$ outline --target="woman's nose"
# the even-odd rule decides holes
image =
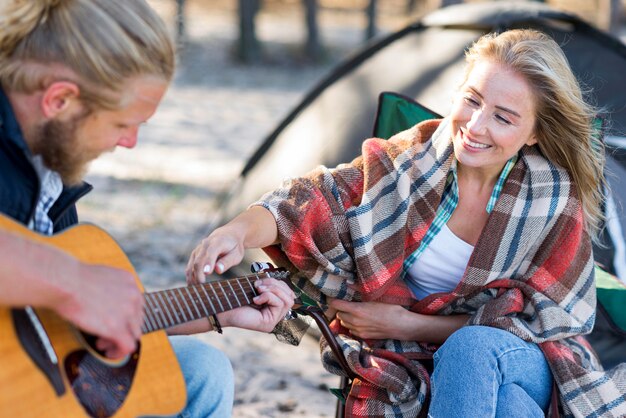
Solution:
[[[471,118],[467,124],[467,129],[470,134],[478,135],[484,133],[486,127],[486,123],[485,116],[486,116],[482,110],[475,110],[472,114]]]

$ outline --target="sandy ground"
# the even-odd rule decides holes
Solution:
[[[259,38],[263,44],[263,59],[257,65],[240,65],[233,57],[238,28],[234,0],[187,0],[186,16],[187,32],[179,53],[179,67],[174,81],[157,113],[141,131],[139,143],[135,150],[119,150],[94,162],[87,180],[97,188],[78,205],[82,220],[96,223],[109,231],[126,251],[148,290],[184,284],[184,268],[189,254],[199,240],[205,235],[215,209],[217,195],[232,184],[247,159],[270,131],[338,61],[363,46],[365,15],[353,10],[365,1],[343,0],[343,4],[353,11],[325,11],[321,14],[322,37],[327,47],[327,58],[321,63],[313,63],[303,57],[301,51],[305,36],[302,12],[296,0],[265,1],[266,7],[257,20]],[[326,372],[320,364],[317,341],[306,337],[298,348],[277,342],[273,336],[229,328],[221,336],[213,333],[197,336],[226,352],[234,366],[236,377],[235,417],[326,417],[334,415],[335,399],[326,388],[337,386],[338,378]],[[385,0],[380,21],[382,34],[403,26],[412,18],[401,14],[405,0]],[[152,4],[174,30],[174,0],[151,0]]]
[[[134,150],[121,149],[93,163],[87,179],[96,189],[79,203],[81,220],[98,224],[111,233],[125,250],[148,290],[184,284],[184,269],[189,253],[205,234],[215,208],[216,195],[230,186],[248,158],[264,138],[313,85],[341,59],[362,46],[365,21],[363,13],[346,11],[321,14],[322,36],[327,46],[327,57],[324,62],[315,64],[303,57],[301,51],[305,36],[302,12],[293,1],[278,5],[266,0],[266,7],[257,20],[258,34],[263,44],[263,59],[256,65],[242,65],[232,58],[238,30],[233,0],[188,0],[186,11],[187,32],[179,53],[179,67],[174,81],[158,111],[140,133],[139,143]],[[321,366],[317,341],[307,336],[298,348],[280,343],[271,335],[229,328],[221,336],[212,332],[198,337],[226,352],[234,366],[236,377],[235,417],[326,417],[334,415],[335,399],[326,389],[337,385],[338,377],[329,374]],[[152,4],[174,30],[174,0],[151,0]],[[402,27],[408,18],[395,16],[384,11],[381,21],[383,32]],[[354,1],[344,1],[347,6],[361,4]]]

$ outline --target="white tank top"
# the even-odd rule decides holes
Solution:
[[[444,224],[440,231],[425,249],[416,262],[412,264],[405,277],[406,282],[416,298],[420,300],[431,294],[439,292],[449,292],[457,286],[463,276],[474,247],[458,237]]]

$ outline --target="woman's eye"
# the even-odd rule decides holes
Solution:
[[[477,106],[479,104],[477,100],[471,97],[468,96],[464,98],[465,102],[473,106]]]
[[[496,120],[497,120],[502,123],[509,125],[512,123],[507,119],[500,115],[496,114],[495,116]]]

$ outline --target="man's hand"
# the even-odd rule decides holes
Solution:
[[[130,354],[135,349],[137,341],[140,337],[143,318],[143,296],[135,282],[134,276],[125,270],[83,263],[72,255],[53,246],[33,241],[11,233],[0,231],[0,264],[4,267],[0,273],[0,306],[47,308],[53,311],[82,330],[98,337],[97,348],[103,350],[108,357],[117,358]]]
[[[98,349],[104,351],[106,356],[110,358],[120,358],[129,354],[135,350],[137,342],[142,335],[141,328],[143,321],[143,295],[135,283],[133,275],[123,270],[102,266],[80,264],[78,274],[67,289],[66,297],[59,300],[50,307],[62,317],[84,331],[99,337],[96,343]]]

